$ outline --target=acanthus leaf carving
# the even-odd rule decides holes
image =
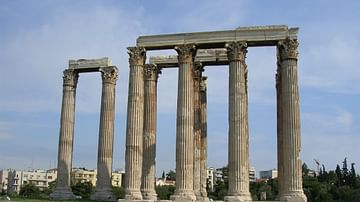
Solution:
[[[63,83],[64,85],[73,86],[75,87],[77,85],[78,79],[79,76],[77,71],[73,69],[65,69],[63,72]]]
[[[158,67],[154,64],[145,64],[144,71],[144,76],[145,80],[153,80],[157,81],[158,78],[161,73],[161,68]]]
[[[144,65],[146,58],[146,49],[143,47],[128,47],[129,60],[130,66],[133,65]]]
[[[281,62],[282,60],[291,59],[297,59],[298,55],[298,49],[297,49],[299,44],[297,40],[295,39],[286,38],[285,40],[282,40],[278,42],[278,48]]]
[[[247,43],[244,41],[235,41],[237,42],[233,42],[227,43],[225,44],[225,48],[226,48],[229,61],[234,61],[236,60],[245,61],[247,50]]]
[[[178,59],[179,63],[190,62],[192,62],[194,60],[196,53],[196,49],[197,51],[195,44],[185,44],[183,45],[179,45],[174,47],[178,54]]]
[[[118,71],[117,67],[113,66],[107,66],[109,67],[104,67],[100,68],[100,72],[102,73],[102,78],[103,82],[105,82],[115,84],[118,78]]]

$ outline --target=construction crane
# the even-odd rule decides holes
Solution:
[[[320,171],[320,161],[318,159],[314,159],[314,160],[317,165],[317,173],[321,172]]]

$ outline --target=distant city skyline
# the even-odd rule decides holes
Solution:
[[[135,45],[137,36],[144,35],[186,32],[225,30],[245,26],[284,24],[290,27],[299,27],[299,75],[302,140],[301,159],[312,169],[316,169],[315,158],[328,169],[333,169],[348,156],[348,161],[360,165],[359,149],[360,135],[360,84],[360,74],[358,53],[360,29],[356,24],[360,19],[360,3],[356,1],[343,2],[319,0],[309,2],[265,1],[240,1],[236,0],[222,1],[161,1],[151,2],[139,1],[119,2],[114,0],[104,1],[57,1],[31,1],[21,0],[3,1],[0,5],[0,41],[2,45],[0,52],[0,169],[12,168],[17,169],[56,167],[59,132],[62,89],[62,71],[67,68],[69,59],[109,57],[119,69],[119,78],[116,91],[116,104],[114,158],[113,169],[124,168],[126,115],[129,65],[126,47]],[[274,47],[250,48],[246,60],[249,72],[250,164],[259,171],[277,168],[276,151],[276,110],[275,87],[276,52]],[[99,74],[82,74],[78,80],[73,166],[96,169],[101,89],[101,79]],[[227,166],[228,110],[228,66],[205,67],[204,75],[208,76],[208,167],[218,167]],[[177,69],[165,69],[160,76],[158,85],[157,176],[175,167],[176,99],[177,93]],[[164,51],[149,51],[147,59],[152,55],[177,54],[174,50]]]

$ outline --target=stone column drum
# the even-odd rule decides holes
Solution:
[[[156,138],[157,116],[157,85],[158,75],[161,73],[159,68],[155,65],[151,64],[145,64],[144,75],[144,90],[145,88],[144,97],[144,125],[143,148],[143,156],[141,192],[143,196],[143,199],[154,201],[158,198],[155,190],[156,164],[155,160],[156,158]]]
[[[194,193],[198,201],[199,200],[201,199],[200,187],[201,185],[201,133],[200,112],[200,87],[201,77],[203,69],[202,64],[199,62],[195,62],[197,63],[194,63],[194,113],[194,176],[193,180],[194,186]]]
[[[128,101],[126,135],[125,167],[125,200],[142,200],[142,195],[140,191],[143,153],[143,140],[144,108],[144,65],[146,57],[146,52],[144,48],[138,47],[130,47],[128,53],[130,57],[129,60],[130,65],[129,82]]]
[[[229,62],[229,138],[228,157],[229,187],[228,194],[224,200],[230,202],[235,202],[251,201],[251,196],[249,190],[249,142],[247,98],[246,79],[246,75],[247,73],[245,61],[247,50],[247,46],[246,42],[234,42],[226,44],[226,46]]]
[[[283,190],[284,180],[283,182],[284,176],[283,169],[284,165],[283,154],[283,136],[281,131],[282,129],[282,117],[281,107],[282,109],[281,100],[281,79],[280,74],[281,76],[280,60],[279,49],[277,49],[277,62],[276,83],[276,91],[277,111],[277,149],[278,179],[278,198],[276,199],[279,199],[283,192]]]
[[[302,183],[302,163],[300,159],[301,140],[300,125],[299,89],[298,85],[297,66],[297,60],[298,52],[297,50],[298,44],[297,40],[291,39],[287,39],[278,42],[278,49],[280,56],[280,87],[281,119],[281,123],[282,147],[283,172],[283,176],[282,194],[280,197],[280,201],[293,202],[305,202],[307,199],[303,192]]]
[[[196,46],[188,44],[186,45],[176,46],[175,49],[178,53],[179,71],[177,107],[177,119],[176,142],[176,189],[174,195],[171,196],[171,200],[176,201],[195,201],[196,197],[193,190],[193,180],[194,134],[194,115],[193,104],[194,100],[193,67],[194,56],[196,52]]]
[[[207,196],[207,85],[206,83],[207,77],[202,76],[200,83],[200,97],[199,95],[200,103],[200,113],[199,111],[200,117],[201,136],[200,143],[201,148],[200,151],[200,192],[202,201],[209,201],[208,197]]]
[[[114,126],[115,108],[115,87],[118,76],[118,69],[114,66],[112,66],[99,68],[102,75],[102,92],[101,103],[100,124],[99,131],[98,152],[97,173],[97,177],[95,193],[91,196],[91,200],[104,201],[113,201],[116,199],[112,192],[112,185],[111,181],[112,175],[113,153]]]
[[[63,93],[61,113],[58,153],[57,183],[54,191],[49,197],[56,200],[67,200],[76,198],[72,191],[70,185],[70,179],[72,167],[73,141],[74,131],[75,109],[75,105],[76,87],[78,79],[78,74],[75,70],[71,69],[66,69],[63,73]]]

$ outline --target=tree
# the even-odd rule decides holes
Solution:
[[[341,185],[349,185],[349,171],[347,165],[347,159],[345,156],[343,163],[342,171],[342,175],[343,179],[342,178],[343,182],[342,182],[343,184]]]
[[[163,171],[162,174],[162,178],[160,179],[165,179],[165,171]]]
[[[165,185],[163,186],[156,186],[156,190],[157,196],[160,200],[169,200],[171,195],[173,195],[175,191],[175,187],[171,185]]]
[[[349,175],[349,186],[353,187],[351,188],[356,188],[357,186],[356,174],[355,167],[354,168],[355,163],[352,163],[351,165],[351,169]]]
[[[309,172],[309,169],[306,163],[303,163],[302,166],[302,174],[303,176],[307,176]]]
[[[77,182],[76,184],[71,186],[72,190],[72,191],[75,195],[83,197],[81,198],[83,199],[89,199],[91,194],[92,194],[94,190],[93,186],[91,182]]]
[[[21,197],[32,198],[41,198],[41,193],[40,189],[33,184],[29,183],[22,185],[19,193],[19,194]]]
[[[125,191],[123,187],[114,187],[113,185],[112,190],[112,191],[114,195],[116,198],[117,199],[124,199],[125,197]]]
[[[176,172],[172,170],[168,170],[170,171],[166,174],[166,180],[170,180],[175,181],[176,179]]]

